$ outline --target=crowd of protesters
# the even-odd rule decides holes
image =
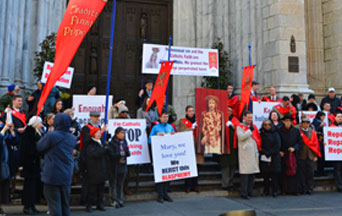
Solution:
[[[38,80],[37,85],[38,89],[24,100],[20,93],[20,88],[13,84],[8,87],[8,92],[0,98],[0,174],[0,214],[4,214],[1,204],[8,203],[11,197],[15,199],[16,179],[19,174],[24,178],[23,190],[21,195],[24,214],[31,215],[40,214],[36,207],[43,197],[47,200],[49,215],[70,215],[69,203],[72,183],[75,176],[79,176],[82,187],[80,200],[88,212],[93,212],[93,205],[97,210],[104,211],[105,182],[108,181],[111,206],[117,208],[124,207],[124,194],[129,195],[128,181],[134,170],[126,164],[130,153],[125,137],[125,128],[118,127],[115,132],[104,137],[107,127],[99,122],[100,113],[91,110],[89,123],[81,128],[72,108],[64,107],[57,88],[53,89],[41,113],[37,116],[37,106],[43,86]],[[324,150],[323,127],[327,126],[324,120],[327,115],[329,122],[329,126],[338,127],[342,126],[342,108],[341,101],[335,94],[335,89],[329,88],[328,96],[324,97],[319,106],[314,95],[310,94],[307,102],[302,94],[278,97],[275,88],[270,87],[270,95],[260,98],[258,94],[259,83],[253,81],[250,102],[257,101],[280,102],[271,111],[268,119],[263,122],[260,129],[253,124],[252,106],[248,106],[240,117],[239,95],[234,94],[234,85],[227,85],[228,99],[228,120],[225,124],[230,135],[228,140],[230,152],[219,156],[222,170],[222,187],[229,191],[236,189],[233,183],[236,172],[239,172],[241,198],[248,199],[253,196],[255,174],[260,173],[264,180],[264,196],[271,194],[275,198],[279,194],[312,194],[314,184],[313,180],[315,171],[317,175],[324,175]],[[153,81],[147,81],[144,89],[139,90],[137,103],[140,107],[137,111],[137,118],[146,119],[146,130],[149,135],[149,151],[151,151],[151,136],[187,131],[194,131],[197,126],[194,107],[191,105],[185,106],[186,116],[177,121],[177,116],[172,105],[167,104],[167,109],[159,115],[154,105],[147,109],[153,88]],[[109,108],[108,116],[112,119],[130,119],[129,110],[124,99],[119,99]],[[155,184],[159,203],[174,201],[169,195],[169,182]],[[338,191],[342,193],[342,162],[334,162],[335,168],[334,174]],[[185,192],[195,191],[199,194],[198,178],[185,179]],[[318,111],[313,123],[305,116],[297,116],[300,110]],[[204,155],[196,152],[196,160],[199,165],[204,162]],[[96,86],[90,86],[87,95],[96,95]],[[25,100],[28,106],[28,112],[24,113],[22,107]]]

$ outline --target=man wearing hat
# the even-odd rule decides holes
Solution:
[[[328,89],[328,96],[324,97],[321,102],[320,105],[323,110],[323,106],[325,103],[329,103],[331,106],[330,111],[331,113],[335,113],[335,111],[338,107],[339,105],[340,107],[341,103],[340,99],[336,97],[335,93],[335,89],[331,87],[331,88]]]
[[[0,100],[0,112],[4,111],[8,106],[9,104],[11,107],[12,103],[12,100],[13,96],[19,94],[19,86],[15,85],[16,84],[12,84],[8,86],[8,92],[1,97]]]
[[[310,195],[312,194],[314,179],[314,171],[315,163],[320,156],[321,158],[321,153],[317,135],[315,131],[311,126],[310,128],[311,122],[310,124],[310,119],[304,116],[301,123],[297,128],[298,128],[302,138],[304,145],[301,146],[298,153],[298,157],[299,161],[298,163],[299,167],[298,172],[299,170],[299,177],[301,188],[301,193]]]

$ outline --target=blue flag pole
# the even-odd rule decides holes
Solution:
[[[249,52],[249,66],[252,66],[251,53],[251,45],[249,42],[248,46]]]
[[[112,61],[113,47],[114,33],[115,23],[116,5],[116,0],[113,0],[112,13],[111,32],[110,44],[109,49],[109,59],[108,68],[107,81],[106,98],[105,113],[105,117],[104,124],[107,125],[108,115],[108,107],[109,97],[110,85],[111,77]],[[104,142],[106,142],[106,137],[107,133],[105,130],[104,135]]]
[[[169,84],[169,81],[168,81],[166,94],[165,101],[165,109],[167,112],[168,100]],[[169,39],[169,43],[168,56],[168,62],[170,62],[171,54],[171,46],[172,38],[170,35]]]

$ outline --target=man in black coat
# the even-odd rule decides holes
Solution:
[[[336,109],[341,105],[341,101],[340,99],[336,97],[335,93],[335,89],[333,88],[329,88],[328,91],[328,96],[324,97],[321,102],[320,105],[322,110],[323,110],[323,106],[325,103],[329,103],[331,106],[330,112],[333,113],[335,113]]]
[[[153,82],[151,80],[147,80],[145,83],[145,87],[139,91],[138,97],[139,97],[138,103],[139,107],[141,107],[145,98],[147,97],[151,97],[153,89]]]
[[[34,107],[38,102],[41,96],[42,90],[42,84],[40,80],[38,80],[36,84],[37,84],[37,90],[34,91],[31,95],[27,97],[26,101],[29,107],[29,109],[28,113],[30,113],[33,109]]]

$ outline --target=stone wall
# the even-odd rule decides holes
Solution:
[[[7,86],[12,83],[15,83],[19,85],[24,89],[32,87],[32,83],[34,80],[32,73],[34,65],[34,52],[38,51],[40,42],[49,34],[53,32],[56,32],[63,16],[66,6],[66,0],[1,0],[0,3],[0,94],[7,90]]]

